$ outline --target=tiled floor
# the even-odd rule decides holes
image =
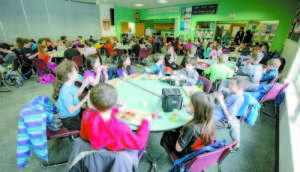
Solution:
[[[222,164],[222,170],[225,172],[269,172],[274,171],[275,147],[275,120],[263,115],[261,119],[255,126],[250,127],[243,123],[241,126],[241,147],[239,151],[231,154],[226,158]],[[34,75],[30,80],[26,81],[21,88],[16,88],[11,92],[8,93],[0,92],[0,108],[1,112],[0,133],[0,145],[1,149],[0,160],[0,171],[11,172],[18,171],[16,163],[16,149],[17,125],[19,113],[22,107],[32,98],[37,95],[41,95],[50,96],[52,92],[52,85],[41,85],[37,83]],[[172,164],[168,156],[159,144],[162,133],[151,133],[146,151],[149,152],[154,159],[161,155],[162,155],[157,164],[158,165],[157,172],[166,172],[170,168]],[[57,162],[66,161],[72,149],[68,139],[58,139],[49,141],[49,160],[52,162]],[[66,165],[57,166],[44,168],[40,165],[41,161],[32,154],[26,167],[19,171],[33,172],[46,171],[51,172],[66,171],[65,169]],[[143,172],[150,171],[150,164],[147,158],[147,155],[144,155],[139,165],[139,171]],[[217,166],[213,166],[206,171],[217,172]],[[135,67],[136,71],[137,72],[141,73],[144,67]]]

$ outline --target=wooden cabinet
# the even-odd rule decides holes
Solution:
[[[174,30],[174,23],[154,23],[154,27],[152,27],[156,30]]]

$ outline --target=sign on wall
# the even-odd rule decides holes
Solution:
[[[190,30],[191,26],[191,19],[192,11],[192,7],[183,7],[181,10],[180,28],[180,31],[186,31]]]
[[[209,4],[211,5],[207,5],[193,6],[192,9],[192,15],[196,15],[211,14],[216,14],[218,6],[218,4]]]

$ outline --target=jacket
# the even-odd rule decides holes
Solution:
[[[244,102],[239,111],[237,115],[237,116],[244,117],[246,115],[244,122],[251,126],[253,126],[255,123],[258,117],[258,116],[261,106],[257,100],[250,94],[248,93],[244,93]]]
[[[30,147],[37,157],[41,158],[46,161],[48,161],[48,149],[46,128],[47,124],[50,124],[53,118],[53,113],[57,113],[57,108],[49,98],[44,96],[37,96],[30,101],[21,111],[18,122],[18,126],[17,149],[17,163],[19,168],[23,168],[27,163],[28,158],[29,160],[30,154]]]
[[[138,151],[131,151],[127,150],[119,151],[109,151],[105,149],[96,150],[92,148],[92,146],[81,138],[78,138],[74,140],[73,146],[73,150],[69,158],[66,172],[67,171],[76,172],[82,171],[101,172],[128,172],[137,171],[138,167]]]
[[[224,140],[220,142],[216,142],[203,148],[201,148],[198,150],[179,159],[175,161],[173,165],[169,171],[170,172],[185,172],[189,170],[187,168],[186,170],[186,165],[196,157],[201,154],[205,154],[204,153],[216,151],[218,149],[222,148],[226,146],[226,140]]]

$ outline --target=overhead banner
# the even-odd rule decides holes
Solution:
[[[180,31],[186,31],[190,30],[191,26],[191,21],[192,11],[192,7],[182,7],[181,12],[180,28]]]

